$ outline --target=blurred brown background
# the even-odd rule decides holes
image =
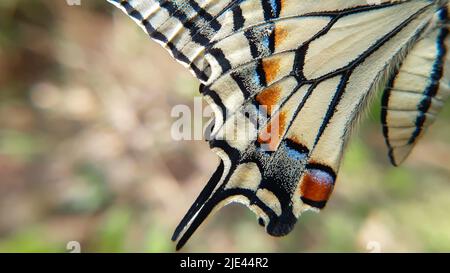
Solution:
[[[170,240],[171,233],[216,167],[217,158],[203,141],[175,141],[171,139],[170,128],[174,119],[169,115],[172,107],[179,104],[192,105],[198,89],[198,83],[183,67],[171,59],[167,52],[153,42],[127,17],[105,1],[81,0],[81,6],[68,6],[64,0],[9,0],[0,2],[0,252],[67,252],[66,246],[69,241],[79,241],[83,252],[173,252],[175,246]],[[291,235],[283,238],[271,238],[259,227],[253,214],[241,206],[231,205],[212,218],[194,235],[183,251],[315,252],[344,251],[368,252],[372,250],[391,251],[450,251],[450,104],[446,106],[439,119],[402,167],[394,168],[389,165],[379,123],[380,102],[376,100],[373,110],[353,138],[342,167],[335,192],[326,209],[319,214],[307,213],[302,217]]]

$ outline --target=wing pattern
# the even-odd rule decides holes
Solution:
[[[289,234],[302,211],[322,209],[332,193],[344,148],[352,128],[368,101],[378,89],[387,85],[383,101],[383,127],[394,163],[403,158],[436,114],[450,92],[445,68],[447,37],[447,1],[379,1],[374,5],[362,0],[305,0],[301,1],[273,0],[196,1],[144,0],[111,0],[137,21],[151,36],[169,50],[174,57],[188,67],[201,82],[200,91],[215,111],[215,120],[211,135],[210,147],[219,155],[221,160],[218,168],[176,229],[172,239],[178,240],[177,249],[181,248],[204,220],[212,213],[231,202],[243,203],[256,213],[260,223],[270,235],[279,236]]]
[[[435,22],[425,36],[416,43],[389,82],[383,96],[382,115],[383,131],[389,150],[389,156],[393,165],[398,165],[405,160],[416,142],[421,137],[428,126],[433,123],[437,114],[441,109],[445,101],[450,95],[450,68],[447,61],[448,57],[447,51],[450,44],[448,28],[444,27],[438,27],[448,24],[447,11],[442,9],[435,18]]]

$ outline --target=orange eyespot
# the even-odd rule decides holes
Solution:
[[[328,200],[333,190],[334,186],[335,180],[332,175],[327,172],[323,170],[317,169],[310,169],[305,171],[305,172],[300,183],[300,195],[303,202],[317,208],[323,208]]]

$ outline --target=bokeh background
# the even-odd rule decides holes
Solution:
[[[105,1],[81,0],[81,6],[70,6],[63,0],[6,0],[0,2],[0,252],[67,252],[67,242],[78,241],[83,252],[173,252],[175,246],[170,240],[172,231],[217,166],[217,159],[204,141],[173,141],[170,135],[170,128],[174,120],[170,115],[172,107],[179,104],[192,105],[198,89],[198,83],[158,45],[152,41],[127,17]],[[450,251],[450,104],[446,105],[440,117],[403,167],[395,168],[389,165],[378,119],[380,106],[379,99],[353,138],[346,154],[334,194],[326,209],[319,214],[309,213],[303,215],[292,234],[283,238],[271,238],[259,227],[253,214],[242,206],[230,205],[200,228],[183,250],[198,252],[369,252],[377,249],[385,252]]]

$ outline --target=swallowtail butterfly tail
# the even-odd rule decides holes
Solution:
[[[372,97],[378,90],[384,89],[382,104],[382,127],[392,163],[397,165],[404,161],[417,141],[432,122],[450,94],[450,68],[447,55],[449,40],[447,0],[382,0],[376,1],[354,0],[109,0],[132,18],[156,41],[169,51],[172,56],[190,70],[201,83],[200,92],[215,111],[215,120],[209,144],[221,159],[217,169],[176,229],[172,239],[177,242],[177,249],[182,247],[208,215],[231,202],[243,203],[256,213],[260,223],[271,236],[283,236],[291,231],[301,213],[307,210],[319,210],[324,207],[333,190],[343,151],[351,130]],[[247,120],[254,125],[245,137],[239,137]]]

